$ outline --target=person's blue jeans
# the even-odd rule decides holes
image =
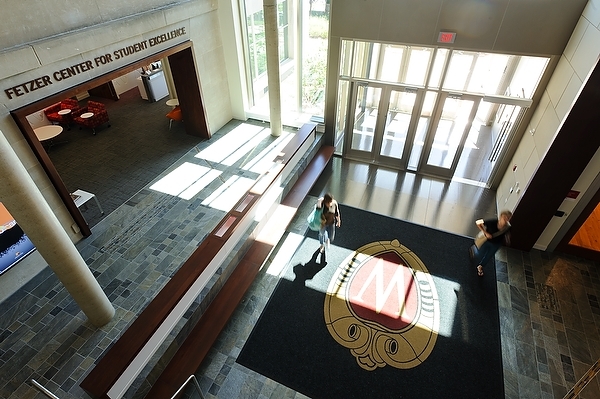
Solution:
[[[319,243],[323,245],[324,244],[325,244],[328,239],[329,239],[332,243],[335,235],[335,224],[330,224],[332,225],[325,225],[319,232]]]
[[[474,259],[478,265],[484,266],[489,260],[493,258],[495,254],[501,246],[501,244],[496,243],[489,241],[484,242],[479,249],[473,244],[473,249]]]

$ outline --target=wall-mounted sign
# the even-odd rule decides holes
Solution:
[[[454,43],[456,35],[456,33],[454,32],[443,32],[445,31],[439,32],[437,43]]]
[[[34,77],[11,86],[3,90],[6,96],[9,100],[28,95],[28,94],[59,82],[64,84],[64,81],[85,74],[101,75],[106,72],[107,65],[117,61],[117,67],[123,64],[123,59],[130,57],[138,53],[146,53],[151,48],[153,52],[160,51],[169,42],[187,35],[186,27],[178,27],[167,32],[154,35],[144,40],[133,43],[122,45],[118,48],[76,63],[40,76]],[[148,54],[140,54],[140,59]],[[152,49],[157,46],[159,49]]]

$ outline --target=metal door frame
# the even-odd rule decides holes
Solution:
[[[480,103],[484,96],[471,94],[451,92],[442,90],[438,92],[439,94],[436,100],[436,104],[434,107],[434,114],[425,136],[424,144],[416,172],[449,179],[453,177],[474,119],[477,113]],[[428,165],[427,161],[431,152],[434,142],[435,135],[441,118],[445,102],[449,98],[459,98],[462,100],[472,100],[473,104],[468,121],[464,129],[455,155],[450,168],[445,168],[437,166]]]
[[[344,146],[343,157],[388,166],[402,170],[407,170],[409,159],[424,98],[425,89],[420,87],[416,89],[414,86],[398,84],[389,84],[365,80],[358,80],[354,79],[350,81],[351,87],[350,91],[351,98],[348,104],[347,119],[346,123],[347,129],[344,139]],[[391,94],[393,90],[404,92],[415,92],[416,96],[412,111],[403,151],[401,158],[388,157],[380,154],[384,136],[386,119],[389,108]],[[352,138],[354,133],[355,113],[358,91],[359,87],[379,88],[382,90],[379,100],[377,117],[373,134],[373,143],[370,152],[352,149]]]

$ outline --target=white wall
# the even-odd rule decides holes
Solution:
[[[138,86],[138,81],[137,79],[140,75],[140,70],[135,70],[128,73],[113,80],[113,85],[117,94],[120,95],[125,92]]]
[[[576,99],[588,75],[596,64],[600,53],[600,0],[590,0],[587,5],[567,45],[536,109],[532,118],[505,174],[497,190],[497,210],[506,209],[514,210],[520,197],[526,190],[531,179]],[[574,188],[584,193],[600,170],[600,160],[596,160],[600,155],[596,153],[595,159],[591,161]],[[545,250],[552,239],[567,219],[554,217],[536,243],[535,248]],[[582,196],[576,200],[566,199],[560,208],[569,215]],[[516,166],[516,171],[511,170]]]
[[[562,52],[585,5],[587,0],[550,0],[538,1],[508,0],[485,1],[463,0],[331,0],[331,12],[330,35],[335,37],[363,39],[373,41],[399,43],[428,46],[436,46],[439,31],[456,32],[456,38],[452,47],[462,49],[470,49],[483,52],[496,52],[512,54],[545,55],[557,55]]]
[[[51,125],[52,123],[46,116],[43,110],[40,110],[36,112],[27,116],[26,118],[29,123],[33,129],[35,129],[39,127],[47,125]]]
[[[197,7],[199,3],[210,3],[210,0],[136,0],[132,1],[114,0],[80,0],[76,3],[65,0],[44,0],[43,2],[21,1],[2,1],[2,14],[0,14],[0,34],[2,38],[0,50],[16,48],[24,44],[30,44],[42,39],[62,36],[66,33],[84,30],[90,27],[109,23],[113,21],[135,15],[149,14],[157,16],[156,11],[174,6],[178,3],[192,3]],[[121,36],[122,32],[118,28],[109,32],[113,36]],[[12,69],[17,73],[22,70],[17,66],[2,65]],[[103,36],[97,36],[98,41],[105,40]]]
[[[219,4],[218,10],[219,14],[219,21],[221,29],[221,34],[226,60],[226,66],[227,78],[229,85],[232,113],[234,119],[247,120],[246,111],[248,108],[248,90],[245,72],[245,66],[244,54],[241,41],[237,39],[243,36],[240,20],[236,16],[241,15],[237,1],[233,0],[218,0]]]

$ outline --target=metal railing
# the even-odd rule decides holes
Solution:
[[[600,358],[580,379],[569,391],[562,399],[571,399],[578,398],[584,389],[588,384],[591,381],[600,373]]]
[[[31,382],[33,386],[37,388],[37,389],[48,397],[52,399],[59,399],[58,397],[53,394],[47,389],[39,383],[33,379],[31,379]]]
[[[205,398],[202,392],[199,384],[194,374],[191,374],[178,390],[171,398],[171,399],[175,399],[180,393],[187,385],[190,381],[193,381],[196,388],[200,396],[200,398],[205,399]]]
[[[193,381],[195,387],[199,394],[202,399],[205,399],[199,384],[194,374],[191,374],[178,390],[171,398],[172,399],[176,398],[187,385],[191,381]],[[53,394],[47,389],[39,383],[33,379],[31,379],[31,384],[35,387],[41,392],[51,399],[60,399]]]

